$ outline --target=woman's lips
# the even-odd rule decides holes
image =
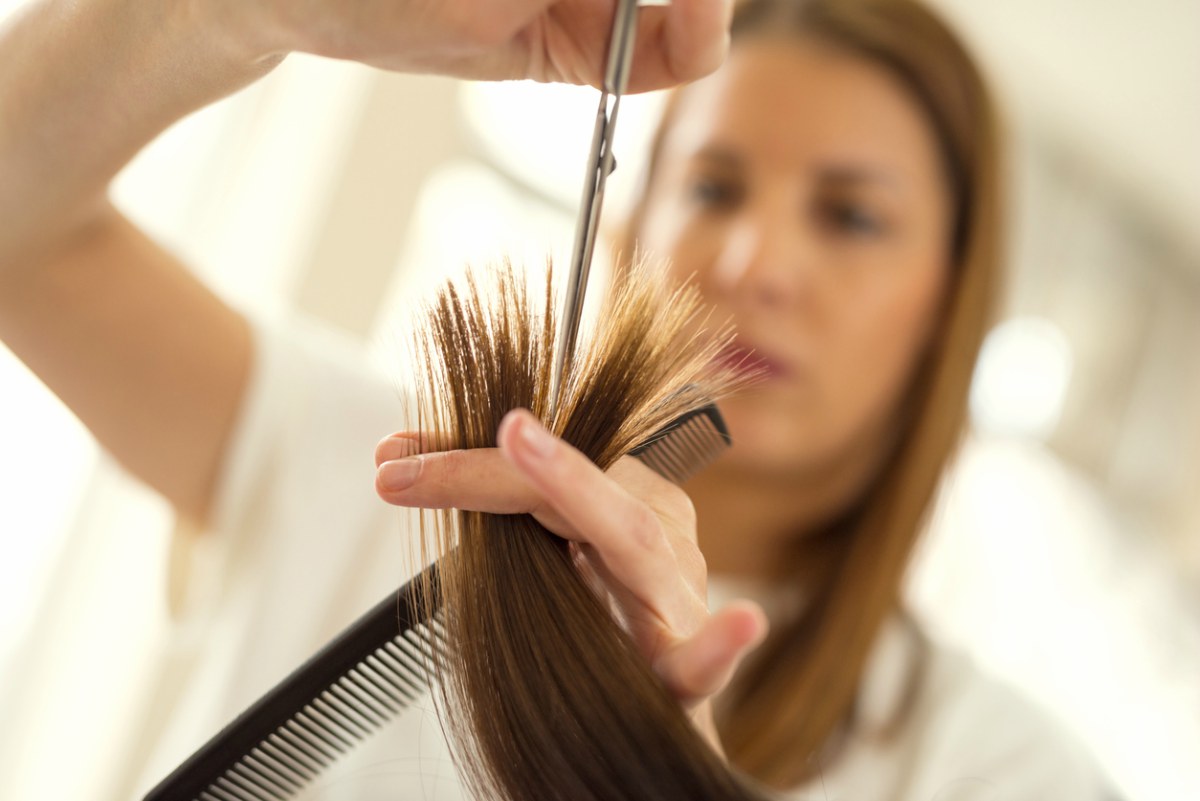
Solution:
[[[717,361],[723,366],[744,377],[751,377],[761,379],[775,379],[787,375],[788,371],[783,363],[766,356],[744,343],[734,342],[722,349],[717,356]]]

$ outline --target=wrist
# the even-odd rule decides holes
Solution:
[[[184,0],[165,3],[175,15],[177,24],[181,30],[190,32],[207,43],[215,57],[221,59],[228,70],[245,71],[251,80],[268,71],[295,48],[285,28],[266,11],[258,0]]]

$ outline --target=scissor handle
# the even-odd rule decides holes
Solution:
[[[637,0],[619,0],[615,12],[602,93],[600,99],[584,182],[563,314],[561,319],[551,392],[551,408],[556,409],[560,401],[574,353],[599,222],[606,179],[615,164],[612,151],[612,142],[621,96],[627,87],[636,36]]]
[[[636,36],[637,0],[618,0],[609,47],[608,58],[603,87],[605,93],[621,95],[626,92]]]

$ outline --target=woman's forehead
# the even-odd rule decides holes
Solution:
[[[852,163],[910,173],[937,166],[936,141],[921,109],[900,81],[879,65],[847,51],[815,41],[763,39],[740,43],[733,50],[726,64],[714,74],[682,90],[666,132],[663,154],[686,158],[717,153],[786,168],[806,168],[813,164]]]

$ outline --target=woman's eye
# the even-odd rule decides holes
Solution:
[[[731,181],[705,177],[698,177],[689,181],[687,188],[687,195],[691,201],[703,207],[724,208],[732,206],[737,200],[740,195],[740,189]]]
[[[828,203],[822,211],[822,215],[827,223],[837,231],[856,237],[872,237],[883,233],[884,227],[883,223],[879,216],[860,204],[845,202]]]

